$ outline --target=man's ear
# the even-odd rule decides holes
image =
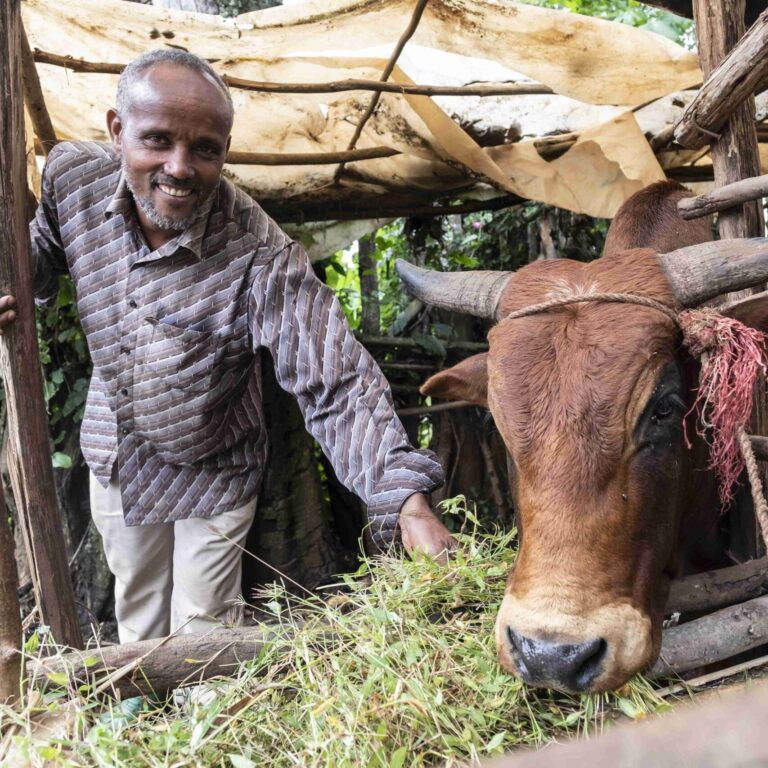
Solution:
[[[464,400],[488,409],[487,396],[488,377],[487,368],[488,353],[482,353],[471,357],[452,367],[436,374],[429,378],[420,389],[422,394],[450,400]]]
[[[123,126],[121,118],[115,109],[111,107],[108,111],[106,116],[107,128],[114,147],[119,150],[121,149],[122,134]]]

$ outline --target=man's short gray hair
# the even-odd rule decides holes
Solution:
[[[131,92],[134,85],[151,67],[163,63],[169,63],[186,68],[200,74],[218,87],[228,103],[232,117],[234,113],[233,102],[227,86],[218,73],[203,59],[191,53],[178,49],[169,48],[153,50],[142,54],[127,65],[121,74],[118,82],[116,100],[117,112],[123,117],[127,116],[131,106],[132,100]]]

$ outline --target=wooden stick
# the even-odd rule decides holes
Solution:
[[[459,86],[413,85],[352,78],[343,80],[317,83],[284,83],[248,80],[223,74],[222,78],[229,87],[241,90],[270,93],[303,94],[337,93],[358,90],[429,96],[471,96],[544,95],[553,93],[552,89],[540,83],[476,83]],[[33,51],[34,62],[63,67],[76,72],[99,74],[120,74],[127,65],[114,63],[92,62],[37,49]]]
[[[768,643],[768,596],[763,596],[737,605],[722,609],[698,619],[664,630],[660,657],[647,675],[652,678],[673,674],[681,674],[689,670],[715,663]]]
[[[408,337],[359,336],[358,339],[364,346],[401,347],[422,350],[425,355],[431,357],[435,355],[422,347],[415,339]],[[457,341],[448,343],[442,342],[447,351],[478,352],[484,352],[488,350],[488,344],[479,342]]]
[[[468,401],[452,401],[454,402],[442,403],[430,406],[397,409],[397,414],[402,417],[411,416],[417,416],[469,407],[479,407]]]
[[[684,692],[688,690],[743,673],[752,669],[768,665],[768,656],[762,656],[762,657],[737,664],[703,675],[688,679],[681,683],[670,685],[666,687],[655,691],[655,695],[662,698]]]
[[[163,694],[183,683],[196,682],[223,674],[234,674],[239,663],[257,658],[263,648],[274,636],[273,632],[258,627],[216,629],[203,634],[180,634],[160,639],[148,640],[67,653],[62,655],[27,660],[26,672],[36,687],[46,686],[50,674],[66,674],[73,684],[96,684],[105,694],[131,696],[153,693]]]
[[[766,10],[707,79],[697,95],[685,111],[674,132],[676,141],[682,146],[691,149],[701,148],[716,138],[734,110],[755,92],[757,86],[768,73],[768,12]]]
[[[683,198],[678,204],[678,210],[683,219],[693,219],[738,206],[748,201],[758,200],[768,195],[768,175],[763,175],[734,182],[718,188],[709,193],[690,198]]]
[[[531,202],[514,195],[505,195],[485,200],[477,200],[455,205],[408,205],[371,208],[356,207],[339,203],[337,207],[327,207],[323,209],[311,208],[296,209],[293,203],[283,204],[283,201],[262,201],[262,208],[278,222],[295,222],[302,223],[318,221],[336,221],[397,218],[411,216],[428,217],[458,214],[489,210],[497,210]]]
[[[667,612],[689,612],[714,609],[757,597],[768,591],[768,558],[761,559],[730,567],[684,577],[672,581],[667,607]]]
[[[403,84],[362,79],[349,79],[319,83],[281,83],[254,81],[223,75],[224,82],[230,87],[250,91],[272,93],[288,93],[311,94],[344,92],[358,90],[400,94],[405,95],[442,96],[480,96],[527,95],[546,95],[554,93],[552,89],[540,83],[484,83],[450,86]]]
[[[28,224],[26,212],[26,179],[20,43],[21,23],[18,0],[6,0],[0,4],[0,169],[0,294],[16,296],[17,321],[0,338],[0,361],[8,410],[8,427],[12,473],[19,517],[35,586],[35,594],[43,622],[49,625],[57,642],[78,648],[82,643],[66,556],[66,548],[54,485],[45,405],[40,368],[34,309]]]
[[[226,159],[226,164],[277,166],[300,165],[316,165],[352,162],[364,160],[390,157],[402,154],[399,150],[381,146],[362,149],[349,150],[334,152],[310,153],[269,153],[229,152]]]
[[[37,71],[26,33],[22,26],[21,41],[22,69],[25,102],[30,115],[35,134],[46,156],[51,148],[58,142],[44,98]]]
[[[409,39],[415,32],[428,0],[418,0],[408,25],[398,41],[380,77],[381,82],[387,81],[392,72],[401,53]],[[354,149],[365,125],[373,113],[380,99],[381,92],[375,92],[358,123],[347,148],[350,150]],[[337,184],[344,170],[344,163],[341,163],[335,173],[333,183]]]
[[[14,548],[14,539],[8,524],[8,514],[0,485],[0,703],[9,702],[18,695],[21,676],[21,649],[23,638],[20,614],[20,607],[17,595],[18,579]]]

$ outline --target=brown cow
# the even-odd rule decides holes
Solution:
[[[671,576],[687,566],[712,567],[721,553],[718,504],[712,474],[700,470],[707,465],[704,445],[686,449],[682,426],[696,386],[697,365],[684,350],[677,326],[660,310],[629,304],[583,302],[509,320],[509,313],[554,298],[609,292],[647,296],[672,308],[691,307],[724,292],[763,282],[768,278],[768,239],[712,242],[709,221],[685,222],[677,216],[676,202],[687,193],[681,186],[666,181],[641,191],[621,207],[610,229],[603,258],[588,264],[563,259],[535,262],[513,273],[480,272],[440,274],[399,262],[398,269],[409,290],[427,303],[496,320],[488,335],[489,351],[429,378],[421,392],[438,397],[468,400],[489,408],[510,454],[510,479],[521,534],[520,549],[499,613],[496,632],[499,659],[504,668],[529,683],[574,692],[605,690],[617,687],[658,657],[662,619]]]

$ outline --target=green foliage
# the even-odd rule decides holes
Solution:
[[[70,437],[78,433],[84,410],[91,370],[91,365],[84,334],[77,314],[73,284],[68,277],[61,277],[56,300],[49,306],[38,307],[37,322],[40,356],[45,378],[44,391],[49,413],[49,426],[54,449],[71,449]],[[53,457],[54,467],[69,468],[72,464],[72,458],[60,450],[56,450]]]

